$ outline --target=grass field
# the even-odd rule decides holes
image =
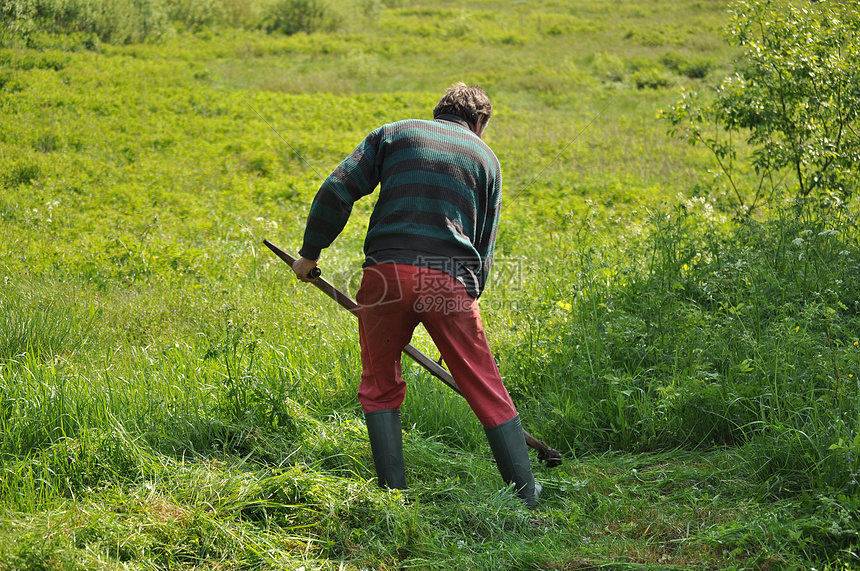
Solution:
[[[669,136],[659,113],[677,100],[680,88],[709,92],[732,70],[737,51],[723,38],[730,5],[714,0],[344,2],[331,5],[318,31],[284,35],[248,1],[134,3],[157,8],[141,21],[128,14],[112,29],[91,20],[26,21],[9,16],[28,2],[0,3],[5,22],[0,63],[0,569],[489,569],[848,569],[859,565],[860,467],[860,238],[857,200],[829,214],[807,202],[776,200],[754,220],[736,220],[711,155]],[[409,491],[379,491],[356,393],[360,367],[354,318],[292,275],[262,244],[264,237],[293,252],[298,249],[309,204],[320,182],[372,128],[404,117],[428,117],[442,90],[458,80],[485,86],[497,110],[485,138],[501,160],[506,191],[494,273],[481,304],[491,345],[527,430],[565,455],[562,467],[533,466],[545,492],[538,510],[529,511],[502,485],[479,424],[464,402],[414,364],[403,361],[409,388],[403,410]],[[321,261],[326,278],[354,295],[371,199],[358,204],[344,233]],[[42,3],[46,6],[104,6],[103,15],[126,4]],[[421,330],[414,343],[433,358],[438,353]]]

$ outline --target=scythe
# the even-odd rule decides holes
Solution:
[[[403,352],[414,360],[431,374],[440,380],[457,393],[462,394],[454,379],[448,371],[438,363],[427,356],[410,343],[405,347]],[[534,437],[523,429],[526,444],[538,452],[538,460],[545,463],[548,467],[559,466],[562,462],[560,453]],[[359,307],[357,303],[344,293],[323,278],[319,277],[311,283],[344,308],[355,314]],[[269,241],[264,239],[264,244],[277,256],[291,267],[296,258]]]

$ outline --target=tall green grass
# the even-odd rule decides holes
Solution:
[[[827,213],[810,203],[776,204],[763,218],[739,224],[723,212],[720,183],[709,175],[709,157],[666,136],[657,111],[675,99],[676,86],[707,87],[730,68],[730,50],[719,37],[725,4],[680,1],[671,9],[638,1],[506,4],[486,2],[388,6],[361,1],[338,33],[269,34],[256,29],[249,4],[227,3],[159,3],[169,32],[142,43],[85,30],[53,36],[39,19],[7,19],[0,66],[0,569],[46,568],[529,569],[652,565],[722,569],[806,566],[835,569],[854,561],[858,526],[858,263],[857,202]],[[501,483],[478,422],[462,400],[406,359],[403,368],[409,387],[403,412],[409,491],[379,491],[355,392],[361,370],[354,319],[318,292],[290,278],[289,269],[260,246],[263,237],[296,251],[308,204],[321,179],[371,128],[405,116],[427,116],[441,88],[459,79],[484,83],[498,105],[487,139],[502,161],[507,186],[492,284],[481,300],[486,327],[503,375],[529,431],[566,455],[562,468],[534,467],[545,490],[540,510],[529,513]],[[322,262],[326,278],[354,293],[360,271],[362,238],[372,203],[366,201]],[[419,329],[414,342],[436,358],[427,334]],[[4,3],[5,14],[36,3]]]
[[[855,369],[857,365],[856,306],[858,292],[856,215],[849,211],[821,215],[812,204],[789,205],[774,212],[772,220],[732,226],[705,201],[687,200],[671,212],[656,212],[634,232],[622,253],[616,244],[596,244],[587,222],[579,240],[556,249],[554,261],[522,286],[526,300],[549,298],[507,319],[521,331],[505,343],[505,354],[516,368],[532,376],[516,375],[514,384],[525,396],[551,402],[550,410],[566,411],[558,420],[573,431],[571,442],[581,439],[586,447],[634,449],[745,444],[773,426],[786,426],[820,435],[819,450],[827,449],[838,425],[850,432],[856,430],[855,408],[844,405],[856,399]]]
[[[93,333],[96,311],[94,306],[74,301],[74,292],[67,298],[67,289],[63,284],[53,281],[37,284],[16,281],[0,287],[0,366],[28,355],[39,360],[50,360],[69,357],[88,343]]]

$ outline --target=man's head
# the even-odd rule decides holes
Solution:
[[[448,89],[439,101],[433,111],[434,118],[444,114],[451,114],[466,120],[470,125],[475,133],[480,137],[490,119],[493,111],[491,102],[485,92],[478,86],[469,86],[464,83],[457,83]]]

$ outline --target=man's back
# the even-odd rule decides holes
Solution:
[[[380,194],[370,220],[365,245],[366,265],[388,262],[435,267],[444,271],[462,283],[474,298],[482,292],[490,268],[501,200],[501,170],[495,154],[469,127],[467,122],[453,115],[443,115],[432,121],[413,119],[387,124],[373,131],[326,180],[310,214],[308,224],[309,236],[322,250],[336,236],[351,211],[353,203],[380,185]]]

